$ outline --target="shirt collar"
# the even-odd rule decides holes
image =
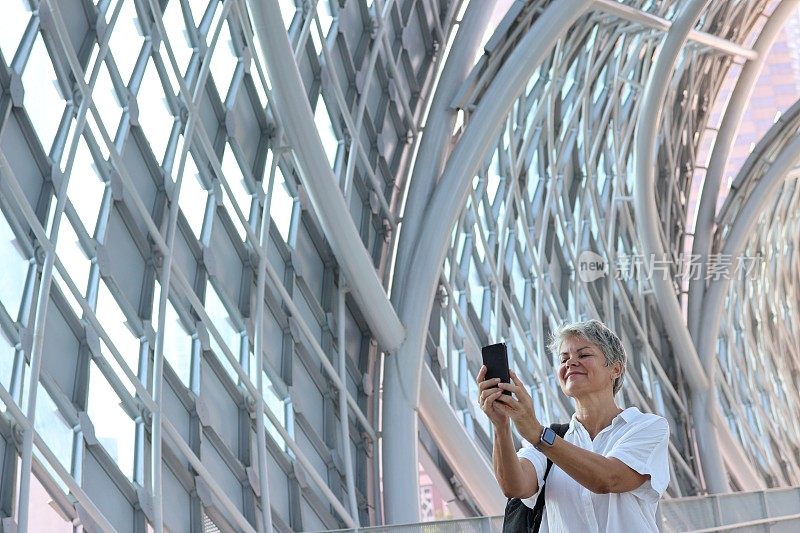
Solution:
[[[625,409],[613,418],[609,427],[611,427],[615,424],[619,423],[618,420],[622,420],[626,423],[632,422],[635,418],[641,414],[638,408],[634,406],[632,406]],[[569,425],[568,432],[576,431],[578,426],[584,429],[581,423],[577,418],[575,413],[573,413]]]

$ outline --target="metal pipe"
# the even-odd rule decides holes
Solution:
[[[173,190],[166,231],[166,251],[163,255],[163,263],[161,273],[161,288],[159,296],[158,321],[154,351],[153,373],[153,398],[156,408],[152,414],[151,429],[152,433],[151,456],[151,473],[153,497],[153,528],[156,533],[163,533],[162,460],[162,421],[164,346],[164,335],[166,310],[170,289],[174,246],[179,208],[178,200],[182,186],[186,161],[191,147],[199,115],[191,112],[188,117],[176,180]],[[210,72],[211,60],[205,60],[202,64],[193,93],[189,99],[188,91],[180,91],[185,100],[192,102],[192,107],[196,109],[204,93],[207,78]],[[227,23],[226,17],[235,0],[225,0],[207,51],[207,57],[212,55],[218,41],[221,30]],[[153,5],[154,0],[149,0],[154,19],[160,21],[161,9]]]
[[[264,328],[266,271],[267,255],[262,253],[259,258],[257,277],[255,322],[254,331],[254,346],[256,365],[257,396],[256,401],[256,422],[257,450],[262,521],[262,530],[268,533],[273,533],[269,493],[268,470],[265,428],[263,412],[265,408],[263,375],[264,371],[263,353],[264,349]],[[270,213],[275,174],[278,158],[274,157],[271,165],[267,189],[262,208],[260,230],[260,240],[261,248],[265,250],[268,244],[271,217]]]
[[[344,285],[344,280],[340,277],[337,291],[338,301],[337,312],[338,316],[337,327],[338,344],[339,398],[340,435],[342,443],[341,449],[344,456],[345,474],[351,515],[355,523],[355,527],[360,527],[359,512],[357,502],[349,434],[349,418],[347,406],[346,373],[346,330],[345,326],[346,316],[346,289]]]
[[[319,218],[320,224],[339,264],[352,284],[350,290],[361,308],[373,334],[377,337],[383,349],[389,352],[395,352],[405,338],[405,331],[381,284],[371,260],[363,245],[328,162],[318,133],[314,125],[313,115],[307,99],[296,96],[305,92],[287,35],[282,25],[278,0],[266,0],[262,2],[249,2],[253,20],[254,31],[259,35],[263,57],[272,74],[271,79],[276,106],[292,148],[310,200]]]

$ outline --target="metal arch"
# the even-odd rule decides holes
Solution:
[[[471,117],[470,123],[453,151],[426,211],[419,235],[404,235],[418,243],[406,271],[415,273],[413,286],[400,288],[404,294],[399,309],[401,319],[411,333],[395,356],[389,358],[385,371],[384,410],[393,414],[392,422],[383,429],[384,485],[387,524],[414,521],[419,517],[417,478],[417,421],[415,412],[419,402],[424,343],[428,321],[445,254],[447,239],[467,196],[468,187],[488,148],[497,135],[513,103],[527,84],[531,74],[555,42],[591,5],[591,0],[563,0],[549,5],[527,32],[489,87]]]
[[[307,99],[295,97],[305,92],[286,32],[282,25],[280,8],[276,0],[247,1],[252,13],[254,31],[258,34],[264,59],[272,74],[273,95],[281,115],[286,134],[292,146],[312,204],[338,262],[346,273],[351,286],[350,290],[364,311],[364,315],[381,346],[387,352],[395,352],[404,340],[405,331],[380,282],[370,259],[362,244],[326,156]]]
[[[753,48],[757,54],[757,58],[745,64],[731,95],[716,138],[706,173],[698,209],[692,249],[692,254],[699,255],[700,259],[707,257],[711,243],[717,201],[725,168],[748,101],[758,80],[768,54],[780,31],[797,7],[798,0],[788,0],[780,3],[772,13],[759,35]],[[701,334],[700,322],[702,316],[703,299],[706,287],[702,279],[690,280],[688,299],[688,319],[690,331],[693,339],[697,340]],[[701,278],[704,271],[704,261],[701,260]],[[703,351],[699,351],[700,358],[707,357]]]
[[[741,252],[752,229],[762,214],[764,209],[774,197],[779,187],[800,159],[800,135],[796,135],[781,151],[766,173],[750,193],[727,233],[721,254],[737,254]],[[722,277],[711,282],[703,303],[703,311],[707,320],[700,334],[698,350],[712,350],[718,334],[725,295],[730,284],[730,279]]]
[[[636,225],[642,240],[644,254],[660,259],[665,257],[664,246],[659,235],[658,214],[655,199],[655,157],[657,130],[661,115],[660,109],[668,88],[668,83],[679,53],[687,38],[689,32],[707,4],[709,0],[693,0],[681,10],[669,32],[660,52],[657,62],[650,75],[644,94],[640,113],[637,122],[634,152],[637,178],[634,183],[634,204],[637,212]],[[714,396],[709,396],[711,385],[706,369],[702,367],[696,350],[682,317],[682,313],[669,280],[658,276],[651,276],[650,281],[658,301],[662,317],[684,367],[687,371],[685,375],[690,386],[695,427],[705,428],[705,431],[696,431],[703,471],[708,490],[712,492],[726,492],[730,490],[726,477],[725,467],[719,454],[719,443],[717,432],[728,428],[715,428],[716,422],[707,406]]]
[[[433,97],[409,183],[395,268],[396,276],[392,293],[392,302],[397,303],[403,291],[395,289],[406,284],[407,264],[417,238],[404,238],[404,234],[416,237],[425,212],[426,205],[433,192],[449,152],[449,144],[457,117],[457,110],[450,104],[472,69],[477,46],[479,46],[487,21],[498,0],[482,0],[478,2],[470,2],[459,25],[458,31],[442,71]]]

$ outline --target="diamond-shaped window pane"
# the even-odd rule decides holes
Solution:
[[[163,346],[164,358],[169,365],[176,373],[183,384],[189,389],[190,384],[192,361],[192,339],[190,334],[186,331],[180,318],[171,301],[167,300],[166,307],[163,336],[164,336]],[[153,299],[153,310],[154,324],[159,323],[158,315],[161,295],[161,284],[156,280],[155,287],[155,293]]]
[[[317,103],[314,116],[317,129],[330,165],[332,168],[335,161],[338,148],[338,139],[335,132],[328,109],[323,98],[320,97]]]
[[[215,46],[211,60],[211,72],[221,98],[225,99],[229,88],[239,59],[234,46],[227,22],[223,22],[218,39]]]
[[[191,11],[191,15],[194,20],[195,27],[199,26],[205,14],[208,9],[210,4],[215,4],[214,7],[215,9],[220,0],[189,0],[188,3]]]
[[[120,398],[106,378],[94,362],[91,362],[87,408],[89,416],[93,423],[95,434],[98,440],[128,479],[133,481],[135,433],[135,424],[122,407]]]
[[[290,193],[286,184],[285,179],[280,167],[277,167],[275,175],[275,182],[272,190],[272,194],[270,206],[270,214],[285,242],[288,242],[294,204],[294,200]]]
[[[17,49],[31,17],[30,8],[25,0],[3,0],[3,12],[0,18],[0,50],[7,65],[11,65]]]
[[[175,121],[168,104],[160,77],[154,63],[150,61],[147,66],[137,96],[137,102],[139,109],[139,123],[143,130],[158,161],[162,161],[172,130]]]
[[[238,360],[240,356],[240,351],[241,335],[233,323],[229,313],[213,285],[210,281],[207,285],[205,297],[205,307],[211,321],[217,330],[225,344],[232,354]],[[209,331],[209,338],[211,343],[212,349],[233,381],[238,383],[238,376],[233,367],[214,336]]]
[[[83,137],[79,142],[69,180],[67,195],[78,215],[87,233],[93,237],[106,186],[101,177],[96,163]]]
[[[61,93],[51,59],[47,51],[42,35],[38,33],[22,75],[22,81],[25,88],[24,104],[29,117],[45,151],[49,153],[59,126],[66,104]]]
[[[118,127],[122,113],[120,101],[113,84],[108,68],[108,64],[104,62],[100,69],[92,94],[92,99],[97,109],[103,124],[109,136],[113,139]]]
[[[144,33],[133,0],[118,0],[124,2],[116,22],[113,28],[109,42],[112,55],[120,76],[124,83],[128,85],[144,41]]]
[[[168,40],[182,74],[185,74],[189,62],[192,56],[193,50],[188,30],[186,24],[180,0],[170,0],[163,14],[163,22],[167,35]]]
[[[201,186],[199,174],[193,156],[188,153],[184,170],[184,175],[178,200],[180,208],[186,219],[196,238],[200,241],[208,199],[208,191]]]
[[[8,338],[2,328],[0,328],[0,382],[8,391],[10,388],[11,378],[16,355],[16,351],[14,346]],[[5,409],[3,406],[2,410],[4,413]]]

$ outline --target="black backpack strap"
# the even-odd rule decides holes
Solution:
[[[531,529],[534,533],[538,533],[542,521],[545,504],[545,496],[546,480],[553,464],[551,460],[548,458],[545,472],[543,478],[543,486],[542,486],[531,514],[533,521]],[[551,424],[550,428],[554,430],[559,437],[564,438],[565,435],[569,428],[569,424]]]

